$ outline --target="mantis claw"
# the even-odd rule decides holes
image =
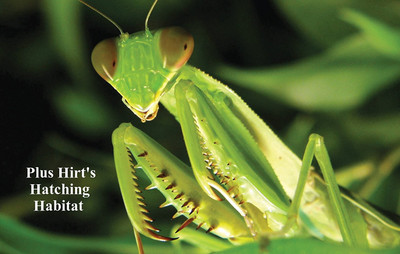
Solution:
[[[187,226],[194,221],[195,217],[193,217],[188,219],[174,232],[177,233]]]
[[[179,239],[179,237],[171,238],[173,237],[166,237],[155,233],[151,230],[147,230],[147,233],[151,236],[150,238],[161,241],[171,241]]]
[[[160,207],[161,208],[172,204],[177,210],[173,218],[183,215],[188,219],[178,228],[177,233],[193,222],[201,227],[206,226],[215,233],[226,238],[248,235],[248,229],[240,216],[225,202],[218,202],[212,199],[205,193],[200,188],[190,174],[191,170],[184,164],[153,140],[139,130],[128,124],[122,124],[113,132],[113,138],[114,154],[118,179],[120,184],[121,191],[129,218],[136,231],[150,238],[162,241],[170,241],[178,238],[163,236],[155,232],[160,231],[149,223],[153,221],[147,214],[147,210],[143,201],[143,197],[138,194],[142,191],[137,184],[136,170],[140,168],[143,170],[152,183],[145,189],[157,189],[163,194],[166,200]]]

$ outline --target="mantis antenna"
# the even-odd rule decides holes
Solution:
[[[114,21],[106,15],[92,6],[82,0],[79,0],[80,2],[88,7],[99,14],[113,24],[119,31],[122,36],[124,33],[120,26]],[[153,6],[154,8],[154,3]],[[146,25],[147,27],[147,24]]]
[[[158,1],[159,0],[155,0],[150,9],[147,15],[145,22],[145,28],[146,34],[149,32],[148,23],[149,18],[154,8]]]

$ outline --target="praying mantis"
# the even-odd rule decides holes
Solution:
[[[187,64],[194,49],[194,38],[182,28],[172,27],[150,32],[148,25],[150,15],[158,0],[156,0],[149,11],[145,23],[145,31],[132,34],[125,33],[116,23],[102,13],[82,1],[86,5],[113,23],[120,31],[119,37],[102,41],[92,51],[92,63],[97,73],[118,91],[124,104],[144,123],[156,119],[159,103],[163,104],[180,123],[192,169],[144,133],[128,123],[123,123],[113,132],[112,139],[117,176],[128,216],[132,224],[140,253],[144,253],[140,235],[162,241],[170,241],[178,238],[177,234],[192,223],[210,233],[237,244],[280,237],[311,236],[328,241],[342,242],[349,246],[369,248],[391,247],[400,245],[400,226],[380,213],[366,202],[339,188],[335,180],[329,157],[322,136],[311,134],[302,159],[298,158],[233,90],[200,70]],[[152,224],[137,182],[137,170],[143,170],[152,183],[145,190],[156,189],[167,199],[160,207],[173,206],[177,211],[173,218],[183,215],[187,220],[170,236],[161,235]],[[322,172],[322,178],[311,165],[314,155]]]

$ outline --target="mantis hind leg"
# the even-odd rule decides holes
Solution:
[[[352,227],[350,210],[354,214],[354,208],[348,205],[344,201],[335,178],[333,170],[327,150],[322,137],[317,134],[312,134],[310,137],[304,153],[300,174],[294,197],[288,211],[288,220],[283,230],[290,227],[296,220],[297,215],[299,214],[301,201],[310,170],[312,161],[314,157],[316,158],[326,184],[326,188],[332,210],[340,230],[342,237],[344,243],[350,246],[362,246],[366,244],[366,236],[362,237],[357,237],[354,228]]]

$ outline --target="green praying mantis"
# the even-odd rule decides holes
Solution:
[[[120,31],[120,37],[105,40],[96,45],[92,53],[92,61],[95,71],[119,92],[125,105],[144,122],[152,120],[156,117],[160,101],[171,112],[180,123],[192,170],[155,141],[129,123],[123,123],[113,132],[112,139],[117,176],[128,216],[133,226],[140,253],[144,253],[140,235],[162,241],[176,240],[178,235],[164,236],[152,224],[137,182],[137,170],[143,170],[152,183],[144,189],[158,189],[167,200],[160,207],[172,205],[177,211],[174,217],[183,216],[187,219],[174,233],[179,232],[192,223],[206,231],[237,244],[277,237],[313,236],[323,240],[341,242],[350,246],[369,248],[391,247],[400,245],[400,226],[379,212],[364,201],[339,188],[335,180],[329,157],[322,136],[311,134],[302,160],[293,153],[237,94],[228,87],[200,70],[187,64],[194,48],[194,38],[182,28],[172,27],[150,32],[148,25],[148,19],[158,0],[156,0],[149,11],[145,23],[145,31],[132,34],[125,33],[116,23],[102,13],[82,1],[115,25]],[[322,178],[311,166],[314,155],[322,172]]]

